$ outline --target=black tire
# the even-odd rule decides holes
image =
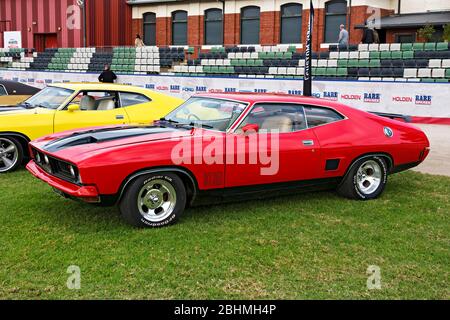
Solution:
[[[24,152],[23,147],[19,140],[15,138],[8,136],[0,136],[0,173],[6,173],[11,172],[15,170],[22,164],[24,157]],[[13,158],[11,154],[2,154],[1,150],[5,148],[12,145],[15,147],[15,153]],[[5,164],[5,162],[1,159],[3,156],[14,163],[10,166]]]
[[[383,158],[376,156],[371,156],[362,158],[356,161],[351,167],[344,179],[338,187],[337,190],[340,195],[349,199],[364,200],[370,200],[375,199],[380,196],[386,186],[388,169],[385,161]]]
[[[126,222],[136,227],[147,228],[157,228],[167,226],[175,223],[182,214],[186,206],[186,190],[182,180],[176,174],[165,172],[160,173],[149,174],[136,178],[127,188],[119,204],[119,208],[123,218]],[[163,206],[169,206],[166,211]]]

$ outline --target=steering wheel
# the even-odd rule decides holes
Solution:
[[[189,113],[187,117],[188,119],[189,120],[196,120],[201,121],[201,119],[197,116],[194,114],[190,113],[190,115]],[[195,119],[190,119],[193,118]]]

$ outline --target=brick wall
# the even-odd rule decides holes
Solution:
[[[262,11],[260,17],[260,45],[275,45],[280,43],[280,11]],[[350,43],[357,44],[362,40],[362,29],[353,29],[357,25],[364,25],[365,22],[372,13],[367,10],[368,6],[353,6],[349,11],[351,18],[351,25],[349,29],[350,37]],[[226,13],[224,19],[224,29],[225,27],[224,41],[225,45],[235,45],[240,43],[240,13],[228,14]],[[200,46],[204,44],[204,15],[188,16],[188,44],[192,46]],[[327,50],[320,48],[320,44],[324,42],[325,16],[325,9],[321,8],[315,8],[315,15],[313,37],[313,51]],[[166,18],[158,17],[156,24],[157,31],[156,38],[156,42],[158,46],[171,45],[171,17]],[[309,18],[309,9],[304,9],[302,15],[302,43],[305,44]],[[143,33],[142,19],[133,19],[132,27],[133,35]],[[380,9],[381,17],[394,13],[390,10]],[[387,42],[393,42],[393,32],[387,32]],[[340,31],[336,30],[337,34]]]

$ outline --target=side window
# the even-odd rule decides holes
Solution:
[[[308,126],[310,128],[325,124],[335,122],[344,119],[344,117],[335,111],[330,109],[317,107],[313,107],[305,106],[304,108],[305,110]]]
[[[141,94],[125,92],[121,92],[120,94],[121,104],[122,107],[126,107],[144,103],[151,102],[151,99]]]
[[[115,109],[119,107],[117,93],[112,91],[81,91],[72,101],[71,103],[80,104],[80,110],[85,111],[106,111]]]
[[[4,86],[2,85],[0,85],[0,96],[8,95],[7,94],[7,92]]]
[[[273,104],[270,103],[266,104],[256,104],[250,113],[242,123],[239,128],[239,129],[248,124],[257,124],[260,130],[272,131],[277,129],[280,133],[293,132],[306,129],[306,123],[303,108],[303,106],[294,104],[283,104],[275,103]]]

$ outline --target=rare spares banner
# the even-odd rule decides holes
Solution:
[[[312,95],[318,98],[336,101],[361,109],[369,111],[400,114],[418,117],[445,118],[450,121],[450,83],[383,82],[365,81],[312,81]],[[119,75],[117,80],[121,83],[140,86],[186,99],[195,93],[220,92],[283,93],[298,95],[303,95],[303,81],[299,80],[281,79],[241,78],[211,77],[188,77],[155,75],[157,76],[137,75]],[[0,70],[0,78],[17,81],[39,87],[58,82],[97,82],[98,74],[80,73],[46,72],[14,71]]]

